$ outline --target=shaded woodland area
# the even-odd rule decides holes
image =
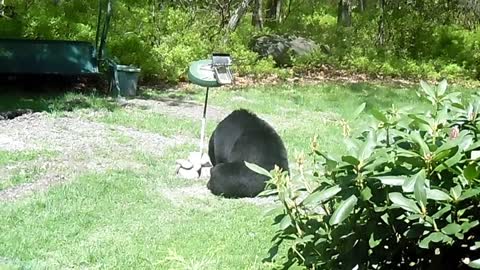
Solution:
[[[185,78],[185,69],[191,61],[207,57],[213,51],[227,51],[235,58],[237,73],[259,76],[275,74],[281,77],[289,77],[293,73],[311,70],[326,65],[334,68],[370,74],[380,74],[393,76],[421,78],[478,79],[480,75],[480,2],[476,0],[305,0],[217,0],[213,1],[197,0],[116,0],[114,4],[115,13],[107,47],[111,56],[117,57],[122,63],[139,65],[142,69],[145,79],[159,80],[176,82]],[[92,41],[95,37],[98,2],[94,0],[1,0],[0,37],[87,40]],[[287,69],[269,58],[252,51],[252,43],[257,37],[265,35],[291,36],[306,38],[316,43],[319,49],[307,55],[295,57]]]

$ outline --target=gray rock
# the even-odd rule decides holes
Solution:
[[[280,66],[292,66],[292,56],[301,56],[309,54],[320,47],[312,40],[301,37],[291,36],[269,35],[265,35],[254,38],[251,43],[251,49],[256,52],[262,57],[272,56],[276,63]]]

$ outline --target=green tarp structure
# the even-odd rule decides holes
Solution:
[[[47,74],[70,75],[78,75],[99,74],[99,62],[105,60],[105,46],[110,20],[112,13],[112,0],[99,0],[97,28],[95,44],[83,41],[48,40],[30,39],[0,39],[0,74]]]
[[[0,39],[0,73],[9,74],[47,74],[76,75],[95,74],[99,73],[95,47],[90,42],[72,41],[44,40]]]

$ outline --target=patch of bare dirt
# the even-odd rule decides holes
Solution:
[[[111,169],[140,168],[144,166],[139,162],[135,162],[135,158],[138,153],[145,153],[155,156],[161,156],[166,148],[186,142],[184,138],[167,138],[157,134],[120,126],[116,126],[93,122],[72,115],[65,117],[53,117],[45,113],[34,113],[20,116],[11,120],[0,121],[0,150],[15,151],[32,150],[58,153],[49,158],[44,157],[28,162],[20,162],[12,166],[6,166],[0,167],[0,180],[6,179],[14,173],[25,168],[37,167],[41,168],[34,181],[0,191],[0,200],[10,200],[23,197],[34,192],[48,189],[51,185],[68,181],[78,175],[89,171],[94,172],[99,172]]]

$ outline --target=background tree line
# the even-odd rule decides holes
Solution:
[[[252,37],[264,34],[296,35],[311,39],[324,48],[308,56],[294,59],[293,71],[303,71],[327,64],[334,67],[368,73],[376,73],[395,76],[476,79],[480,78],[480,1],[473,0],[241,0],[115,0],[115,13],[107,46],[111,55],[119,58],[122,63],[140,65],[146,78],[173,81],[182,80],[190,61],[207,57],[213,51],[217,50],[230,52],[236,60],[238,73],[261,76],[274,73],[281,76],[288,76],[292,73],[277,67],[271,59],[261,59],[250,48]],[[0,37],[15,38],[25,37],[32,38],[85,40],[93,41],[95,37],[98,2],[94,0],[2,0],[0,12]]]

